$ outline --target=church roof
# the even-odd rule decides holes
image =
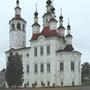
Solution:
[[[55,36],[59,38],[61,37],[57,31],[55,30],[50,30],[49,27],[45,27],[41,33],[37,34],[33,34],[31,40],[37,40],[40,35],[42,35],[46,37],[50,37]]]
[[[64,51],[73,51],[74,49],[72,45],[67,45],[64,49]]]
[[[9,23],[13,20],[24,20],[22,21],[27,22],[19,15],[17,15],[9,21]]]
[[[83,54],[78,51],[74,50],[70,51],[66,51],[62,49],[60,49],[56,51],[56,53],[63,52],[76,52],[80,54]]]
[[[20,48],[18,49],[10,48],[14,51],[17,50],[15,51],[19,50],[30,49],[32,47],[23,47],[25,48]],[[9,52],[9,50],[5,52],[5,53]]]

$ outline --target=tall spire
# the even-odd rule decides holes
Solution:
[[[62,12],[62,8],[60,8],[60,12],[59,23],[58,31],[60,35],[64,37],[65,35],[65,27],[63,25],[63,19]]]
[[[60,8],[60,18],[59,16],[60,21],[59,22],[60,26],[63,26],[63,19],[62,12],[62,8]]]
[[[36,10],[34,14],[34,24],[32,26],[32,30],[33,34],[38,34],[40,31],[40,26],[38,22],[38,17],[37,6],[37,2],[36,4]]]
[[[47,10],[47,12],[51,12],[52,4],[51,6],[52,2],[51,0],[47,0],[46,2],[47,6],[46,4]]]
[[[72,43],[72,38],[73,38],[71,34],[70,33],[71,27],[69,22],[69,18],[68,20],[67,30],[66,41],[66,46],[64,50],[66,51],[70,51],[74,50]]]
[[[51,9],[51,13],[50,24],[50,30],[56,30],[57,28],[57,20],[54,18],[56,17],[55,14],[55,9],[53,5]]]
[[[71,33],[70,35],[71,28],[70,23],[68,18],[68,20],[67,31],[67,37],[68,35],[72,37]]]
[[[37,2],[36,4],[36,10],[34,14],[35,18],[34,16],[34,23],[38,23],[38,17],[37,6]]]

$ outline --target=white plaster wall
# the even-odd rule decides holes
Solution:
[[[76,82],[75,83],[75,86],[77,86],[81,85],[81,69],[80,71],[81,66],[80,68],[81,54],[78,52],[74,52],[76,51],[72,52],[61,52],[57,54],[57,67],[58,65],[57,70],[57,85],[61,85],[60,84],[62,80],[64,84],[64,86],[72,86],[72,81]],[[64,64],[64,70],[62,73],[60,70],[60,62],[63,62]],[[71,71],[71,62],[74,62],[75,64],[75,70],[73,71]]]
[[[50,40],[52,39],[48,40],[50,39],[46,39],[42,36],[40,37],[39,37],[38,41],[34,42],[31,43],[31,45],[32,49],[31,47],[32,55],[33,56],[32,59],[33,60],[32,63],[33,64],[37,63],[38,65],[38,71],[39,69],[38,74],[35,75],[33,71],[33,79],[32,77],[33,81],[32,79],[33,82],[37,81],[38,87],[41,87],[41,82],[44,82],[47,87],[47,81],[51,82],[50,83],[50,86],[54,85],[52,84],[56,82],[54,81],[55,69],[55,63],[54,65],[55,61],[55,47],[56,49],[55,44],[55,40]],[[33,55],[34,51],[33,51],[35,46],[36,47],[38,48],[38,56],[35,58]],[[49,55],[46,54],[46,46],[49,45],[50,45],[51,54]],[[47,74],[47,63],[50,63],[51,65],[51,72]],[[44,54],[42,57],[40,54],[40,46],[44,46]],[[40,64],[43,63],[44,65],[44,73],[41,73],[40,70]]]
[[[32,29],[32,34],[35,34],[40,33],[40,27],[38,26],[33,26]]]
[[[10,44],[10,48],[12,48],[16,49],[26,47],[26,22],[25,22],[21,20],[14,20],[10,22],[10,30],[9,34],[10,42],[9,40]],[[17,23],[20,23],[21,25],[21,30],[18,30],[17,27]],[[12,31],[12,23],[14,23],[15,27],[14,31],[13,29]],[[25,26],[25,30],[23,32],[23,24]]]
[[[14,49],[22,48],[26,46],[26,33],[23,31],[13,31],[11,32],[10,33],[10,48],[16,48]]]
[[[45,15],[43,18],[43,27],[45,27],[49,26],[49,22],[51,17],[51,15]]]
[[[50,30],[57,30],[57,22],[53,21],[54,22],[50,22]]]
[[[17,8],[15,10],[15,15],[21,15],[21,9]]]
[[[45,83],[45,87],[47,87],[47,83],[48,81],[50,82],[50,86],[53,86],[53,83],[55,83],[55,86],[61,86],[61,81],[65,82],[64,83],[64,86],[72,86],[72,80],[75,80],[75,85],[80,85],[81,83],[81,73],[80,66],[81,54],[77,52],[61,52],[56,54],[56,50],[60,48],[61,47],[64,47],[64,44],[62,44],[63,42],[61,43],[62,40],[57,39],[56,37],[46,38],[44,36],[40,36],[37,41],[31,41],[31,48],[27,49],[25,49],[17,50],[17,51],[21,56],[22,54],[23,65],[24,77],[23,88],[25,83],[26,85],[28,81],[29,83],[29,87],[32,87],[32,84],[36,82],[37,82],[37,87],[42,87],[41,84],[41,82]],[[70,67],[71,61],[74,61],[75,63],[75,71],[73,72],[70,71]],[[60,68],[59,64],[60,62],[64,62],[64,72],[60,72]],[[49,45],[50,45],[50,55],[47,55],[46,52],[46,46]],[[43,46],[44,48],[44,54],[42,57],[40,54],[40,46]],[[51,72],[49,73],[47,73],[47,63],[50,63],[51,67]],[[37,64],[38,66],[38,72],[36,75],[34,72],[34,64]],[[44,64],[44,73],[41,73],[40,70],[40,64],[44,63],[42,64]],[[37,57],[34,57],[34,47],[37,47],[38,54]],[[28,74],[26,71],[26,66],[29,65],[30,71]],[[27,53],[29,53],[29,57],[26,56]],[[6,56],[8,56],[8,53],[6,53]],[[59,46],[60,44],[60,47]]]
[[[72,37],[66,37],[66,44],[68,45],[72,45]]]

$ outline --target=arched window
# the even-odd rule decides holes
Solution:
[[[15,28],[14,22],[12,25],[12,30],[16,29]]]
[[[17,29],[21,30],[21,24],[19,23],[17,23]]]

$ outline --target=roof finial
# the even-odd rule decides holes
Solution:
[[[67,29],[70,30],[71,28],[70,23],[70,19],[68,17],[68,24]]]
[[[16,1],[17,7],[18,7],[20,3],[19,4],[19,0]]]
[[[69,21],[70,21],[68,17],[68,24],[69,26]]]
[[[61,22],[63,21],[62,10],[62,8],[60,8],[60,17],[59,18]]]
[[[35,18],[36,17],[38,16],[37,7],[37,2],[36,4],[36,10],[34,14]]]
[[[37,2],[36,4],[36,13],[37,11]]]
[[[62,16],[62,8],[60,8],[60,16]]]

